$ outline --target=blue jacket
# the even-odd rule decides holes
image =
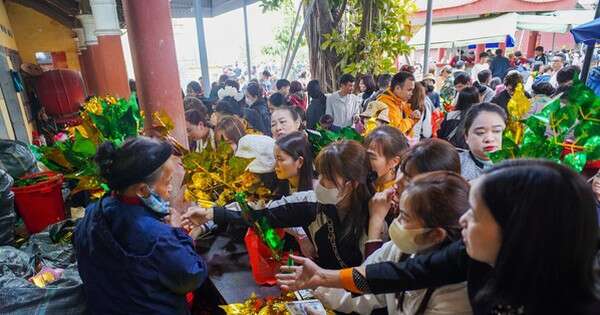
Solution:
[[[492,73],[492,77],[498,77],[502,80],[503,80],[510,68],[510,63],[509,59],[503,56],[496,56],[492,61],[490,66],[490,70]]]
[[[79,273],[83,281],[91,314],[189,314],[184,294],[199,287],[206,277],[207,271],[205,264],[195,251],[191,238],[182,231],[165,224],[147,208],[141,205],[127,204],[114,197],[106,197],[101,200],[102,206],[97,202],[87,207],[85,216],[78,224],[74,233],[74,245],[77,256]]]

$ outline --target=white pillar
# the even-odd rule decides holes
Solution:
[[[94,45],[98,44],[98,43],[96,35],[96,23],[93,15],[89,14],[84,14],[82,15],[78,15],[77,17],[80,21],[83,27],[85,39],[85,44],[88,45]]]
[[[95,22],[95,36],[114,35],[123,35],[120,28],[115,0],[90,0],[90,4]]]
[[[72,30],[76,33],[77,50],[78,49],[79,51],[87,49],[86,43],[85,40],[85,33],[83,28],[76,28]]]

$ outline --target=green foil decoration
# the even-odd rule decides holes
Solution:
[[[545,106],[542,111],[522,121],[524,125],[523,138],[516,142],[514,135],[507,129],[504,134],[502,150],[489,154],[494,163],[505,159],[522,158],[543,158],[567,165],[580,173],[588,162],[600,159],[600,97],[579,80],[575,78],[571,87],[559,98],[554,99]]]
[[[252,223],[257,235],[261,236],[261,239],[271,251],[273,259],[277,261],[281,260],[284,242],[277,232],[276,229],[271,226],[266,217],[262,217],[257,220],[256,221],[252,215],[252,210],[249,206],[246,199],[246,194],[243,192],[239,192],[235,194],[234,200],[240,205],[244,219]]]

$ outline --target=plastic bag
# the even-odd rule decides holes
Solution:
[[[5,170],[14,178],[18,178],[27,173],[32,172],[37,172],[36,160],[32,152],[26,144],[20,141],[0,139],[0,168]]]
[[[274,260],[270,250],[255,232],[253,228],[248,228],[246,235],[244,239],[247,249],[253,276],[257,284],[262,285],[269,285],[271,286],[276,284],[276,280],[275,276],[279,271],[281,264],[287,260],[287,254],[279,261]],[[278,234],[283,237],[285,233],[282,229],[277,229]]]
[[[12,245],[14,238],[16,215],[14,209],[14,194],[10,189],[13,184],[13,178],[5,171],[0,168],[0,246],[8,245]]]
[[[61,241],[65,238],[57,237],[60,242],[54,243],[51,238],[51,234],[64,235],[64,230],[73,222],[63,221],[49,227],[42,232],[31,236],[29,240],[20,250],[9,246],[0,247],[0,314],[24,315],[37,314],[57,314],[72,315],[85,314],[87,309],[85,296],[83,288],[83,284],[78,272],[73,248],[71,244]],[[57,280],[48,284],[45,288],[39,288],[27,280],[36,273],[36,265],[42,265],[54,268],[65,268],[62,276]]]

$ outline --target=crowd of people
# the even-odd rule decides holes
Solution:
[[[198,82],[188,84],[184,105],[190,149],[201,152],[224,140],[238,156],[255,158],[248,170],[259,174],[274,196],[254,211],[253,217],[266,218],[273,227],[284,228],[301,255],[291,255],[296,266],[283,266],[276,279],[284,290],[315,289],[314,295],[327,307],[343,313],[381,314],[599,314],[600,304],[596,279],[599,242],[598,205],[600,198],[600,175],[593,176],[591,184],[567,167],[545,160],[510,160],[493,166],[487,154],[500,150],[507,117],[507,103],[521,83],[532,101],[531,115],[541,110],[549,98],[564,92],[579,69],[558,54],[550,57],[538,48],[534,63],[515,53],[515,58],[506,58],[500,48],[491,56],[489,52],[481,53],[477,62],[467,68],[461,58],[418,81],[408,67],[393,75],[340,75],[336,91],[327,95],[317,80],[307,82],[278,80],[272,84],[269,72],[241,87],[237,81],[222,77],[208,97]],[[87,292],[98,299],[91,305],[93,313],[140,313],[145,311],[169,314],[186,313],[185,293],[196,289],[206,277],[207,267],[193,249],[192,240],[180,228],[191,230],[214,223],[220,232],[229,226],[248,226],[247,218],[231,207],[192,207],[184,209],[181,222],[168,221],[170,181],[173,173],[172,149],[162,141],[141,137],[127,140],[121,148],[103,144],[95,158],[113,194],[90,206],[74,234],[80,270]],[[365,135],[363,143],[352,140],[335,141],[314,154],[306,133],[351,128]],[[434,119],[443,112],[443,120]]]

